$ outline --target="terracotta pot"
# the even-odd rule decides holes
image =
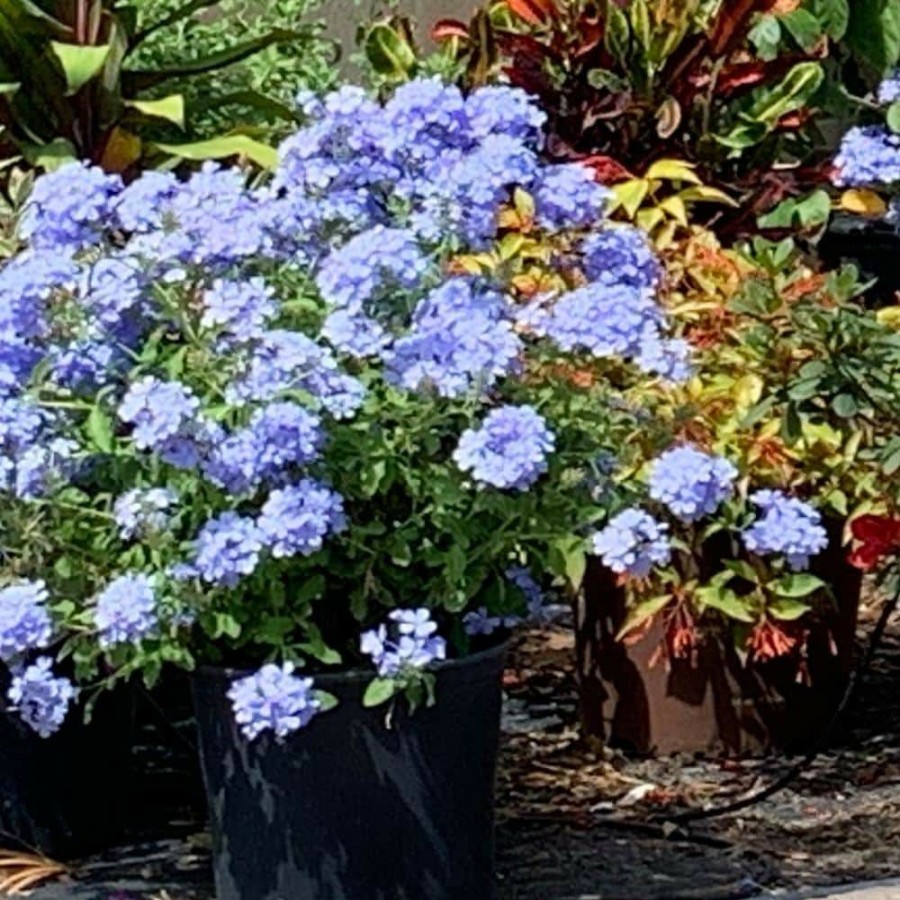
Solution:
[[[663,638],[662,625],[656,624],[632,644],[615,640],[626,615],[626,597],[611,573],[596,561],[590,565],[577,617],[577,643],[581,708],[585,731],[636,754],[707,753],[751,756],[771,749],[802,750],[816,741],[827,727],[844,692],[852,668],[862,573],[846,564],[837,529],[831,546],[813,569],[833,587],[837,605],[823,612],[811,626],[804,684],[797,681],[797,661],[791,657],[760,664],[743,664],[731,642],[710,637],[702,642],[695,660],[670,660],[650,664]]]

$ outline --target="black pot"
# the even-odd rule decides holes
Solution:
[[[42,853],[54,859],[67,860],[107,847],[122,838],[126,818],[132,709],[128,693],[121,690],[99,698],[90,725],[83,724],[81,709],[73,709],[62,729],[48,739],[38,736],[13,713],[0,709],[0,848]]]
[[[858,267],[863,278],[867,280],[877,279],[866,295],[866,305],[873,309],[897,303],[897,293],[900,289],[900,233],[891,225],[880,220],[873,220],[858,216],[835,215],[817,248],[821,259],[829,270],[851,262]]]
[[[226,691],[238,673],[209,668],[198,671],[194,686],[203,767],[211,815],[217,900],[492,900],[493,888],[493,794],[498,745],[504,646],[448,663],[437,668],[437,704],[407,715],[404,702],[398,702],[390,729],[385,725],[386,708],[365,709],[360,702],[371,673],[354,672],[318,677],[316,685],[338,697],[340,706],[316,717],[306,728],[280,743],[266,735],[250,744],[238,732]]]

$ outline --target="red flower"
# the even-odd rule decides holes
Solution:
[[[747,645],[753,658],[761,663],[790,654],[794,649],[798,642],[797,638],[788,633],[784,629],[765,617],[760,623],[756,625],[747,641]]]
[[[900,549],[900,519],[884,516],[862,515],[851,522],[851,534],[858,543],[849,556],[849,562],[854,566],[863,570],[873,569],[882,558]]]

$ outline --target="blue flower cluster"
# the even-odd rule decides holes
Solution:
[[[53,625],[47,606],[48,594],[45,583],[40,581],[12,584],[0,590],[0,659],[7,664],[30,651],[47,647],[51,641],[53,634]]]
[[[273,491],[263,506],[257,523],[265,544],[275,558],[311,555],[321,549],[326,536],[343,530],[346,524],[342,498],[331,489],[309,478],[304,478],[296,484]]]
[[[129,540],[139,536],[145,536],[164,531],[169,525],[171,507],[178,501],[177,493],[167,488],[152,488],[148,489],[133,489],[120,496],[116,501],[113,508],[113,514],[119,529],[119,535],[124,540]]]
[[[839,152],[834,161],[836,172],[833,180],[838,186],[859,187],[882,185],[892,185],[900,182],[900,135],[895,135],[885,127],[875,126],[853,127],[844,135]]]
[[[410,672],[424,669],[446,658],[446,641],[437,634],[438,626],[432,619],[430,610],[429,609],[395,610],[389,614],[389,624],[382,624],[362,635],[360,645],[361,652],[371,658],[381,678],[396,678]]]
[[[652,466],[649,481],[649,491],[652,498],[662,503],[676,516],[684,522],[691,523],[715,512],[724,500],[732,494],[738,471],[728,460],[704,453],[691,446],[683,446],[669,450],[657,459]]]
[[[63,724],[76,693],[75,687],[67,677],[53,675],[51,658],[41,656],[32,664],[14,673],[7,695],[11,711],[17,711],[25,723],[42,737],[47,738],[59,730]]]
[[[272,732],[279,741],[307,725],[322,707],[313,690],[313,680],[295,675],[295,667],[291,662],[280,665],[268,664],[255,673],[235,680],[226,693],[232,705],[236,723],[247,740],[253,741],[267,731]]]
[[[821,514],[807,503],[776,490],[762,490],[751,495],[750,500],[761,510],[761,514],[753,525],[744,531],[743,540],[748,550],[759,555],[782,555],[791,569],[797,571],[807,568],[811,557],[825,549],[829,543],[827,533],[821,522]]]
[[[98,632],[101,647],[107,648],[126,643],[138,643],[153,633],[158,626],[157,601],[155,589],[150,578],[142,574],[128,574],[119,577],[109,584],[97,598],[94,619]]]
[[[646,234],[640,229],[625,224],[607,227],[587,237],[580,246],[585,274],[592,281],[608,284],[624,284],[634,288],[643,290],[656,288],[662,278],[662,266],[655,253]]]
[[[667,565],[671,558],[671,547],[668,536],[668,525],[659,521],[640,509],[629,508],[613,517],[605,527],[594,535],[592,540],[593,552],[602,559],[603,563],[614,572],[638,578],[646,578],[655,565]]]
[[[530,406],[503,406],[490,412],[478,428],[465,430],[452,457],[462,471],[469,472],[476,482],[501,489],[525,491],[546,472],[548,467],[547,457],[554,449],[555,437],[540,414]]]
[[[882,81],[877,90],[877,99],[880,104],[885,105],[891,104],[900,100],[900,70],[894,72]]]

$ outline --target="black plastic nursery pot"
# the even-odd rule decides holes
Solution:
[[[500,733],[501,686],[505,645],[437,667],[437,704],[408,715],[404,701],[398,701],[389,727],[385,707],[365,709],[360,702],[372,673],[355,672],[317,677],[316,686],[338,697],[339,706],[316,717],[308,726],[281,743],[266,734],[251,744],[238,731],[226,692],[238,673],[212,668],[200,669],[194,680],[196,710],[213,837],[217,900],[490,900],[493,896],[493,794]]]
[[[0,708],[0,849],[35,852],[60,860],[72,859],[109,846],[121,838],[124,831],[128,809],[129,756],[131,736],[132,707],[127,692],[119,691],[99,698],[90,724],[83,724],[80,708],[73,709],[64,725],[57,734],[44,738],[31,731],[16,714]]]
[[[865,295],[868,307],[877,308],[897,303],[897,295],[900,290],[900,234],[894,226],[883,221],[848,215],[836,215],[816,249],[828,269],[851,263],[855,264],[865,279],[878,279]]]

